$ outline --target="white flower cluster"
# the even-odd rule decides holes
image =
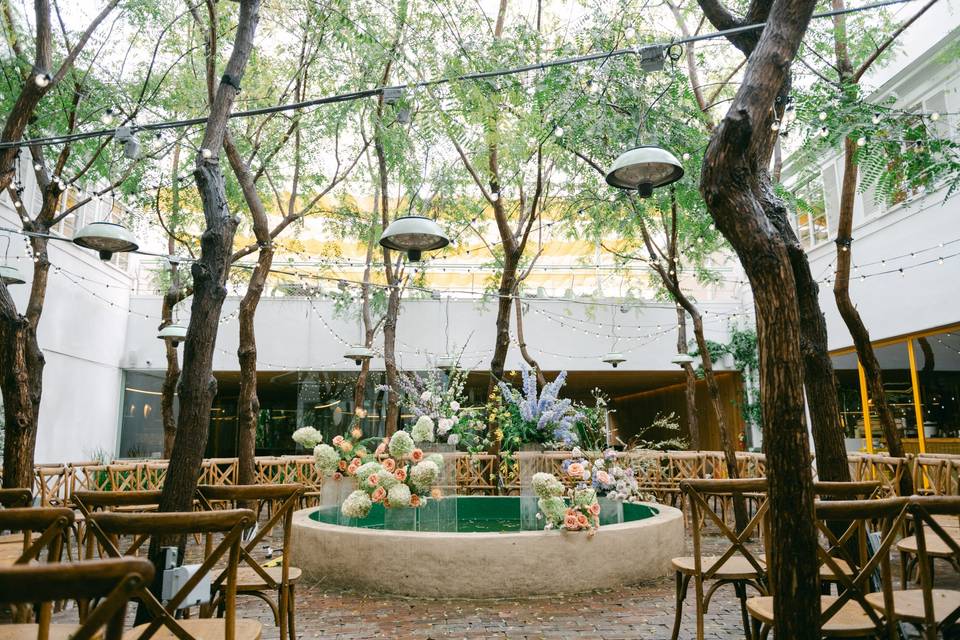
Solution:
[[[554,475],[549,473],[540,472],[533,475],[531,482],[532,489],[537,496],[542,499],[562,496],[564,492],[564,486]]]
[[[367,493],[361,490],[355,490],[345,499],[341,506],[341,511],[343,515],[349,518],[365,518],[370,512],[372,505],[370,498]]]
[[[428,416],[425,415],[420,417],[411,429],[411,435],[414,443],[429,442],[434,442],[434,421]]]
[[[314,458],[318,468],[323,474],[332,474],[337,471],[340,459],[339,455],[330,445],[324,444],[319,444],[314,449]]]
[[[390,438],[388,447],[390,455],[399,460],[403,459],[413,451],[414,447],[414,442],[410,435],[404,431],[399,431]]]
[[[410,506],[412,494],[409,487],[404,484],[397,483],[388,490],[387,499],[391,508],[396,507],[405,507]]]
[[[356,471],[355,476],[359,482],[366,483],[370,475],[375,474],[383,474],[385,471],[381,464],[374,461],[373,461],[362,464]]]
[[[294,442],[308,449],[312,449],[322,442],[322,435],[318,430],[311,426],[305,426],[293,431],[292,438]]]
[[[437,464],[434,460],[423,460],[412,467],[410,475],[411,484],[420,489],[424,489],[429,487],[435,482],[439,475],[439,468]]]

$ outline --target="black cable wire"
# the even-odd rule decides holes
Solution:
[[[710,33],[681,38],[666,42],[556,59],[516,67],[469,73],[409,83],[374,88],[290,103],[230,113],[229,118],[243,118],[357,100],[379,95],[388,90],[404,90],[439,86],[456,82],[487,79],[536,71],[544,71],[549,68],[571,65],[629,55],[634,55],[647,48],[666,48],[672,45],[683,45],[762,29],[766,26],[765,22]],[[117,129],[102,129],[88,132],[15,141],[0,142],[0,149],[24,147],[34,145],[45,146],[114,135]],[[810,19],[819,19],[861,12],[909,2],[914,0],[885,0],[860,7],[851,7],[814,14]],[[201,125],[207,121],[207,116],[189,119],[148,124],[134,126],[135,131],[155,131]]]

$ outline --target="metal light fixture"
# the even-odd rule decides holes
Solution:
[[[641,145],[622,153],[615,161],[606,175],[606,180],[609,185],[623,190],[636,190],[639,197],[646,198],[651,196],[654,188],[665,186],[677,181],[685,174],[681,164],[672,153],[656,145]]]
[[[439,225],[432,219],[422,216],[406,216],[395,219],[381,235],[379,243],[386,248],[406,252],[409,260],[415,262],[420,260],[423,251],[439,250],[449,244],[449,239]]]
[[[672,358],[671,362],[682,367],[683,365],[691,364],[694,360],[694,358],[688,354],[684,353],[678,353]]]
[[[353,360],[357,366],[363,365],[363,362],[371,360],[374,356],[373,350],[363,345],[352,345],[344,354],[345,359]]]
[[[172,323],[161,328],[157,336],[160,340],[169,340],[175,347],[184,340],[187,334],[187,327],[176,323]]]
[[[437,356],[436,361],[436,368],[443,372],[448,373],[454,370],[457,365],[457,359],[454,355],[448,354]]]
[[[605,363],[610,364],[613,368],[617,368],[619,364],[626,360],[622,353],[614,352],[609,352],[603,357],[602,361]]]
[[[82,228],[73,238],[73,242],[82,247],[98,251],[100,259],[106,261],[111,259],[114,252],[128,252],[137,250],[139,246],[131,232],[120,224],[105,222],[93,222]]]
[[[5,285],[24,284],[26,281],[24,275],[18,267],[5,261],[3,264],[0,264],[0,279]]]

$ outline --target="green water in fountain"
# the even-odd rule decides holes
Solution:
[[[524,501],[537,501],[532,497],[509,496],[497,497],[475,496],[453,496],[428,501],[426,506],[416,509],[386,509],[380,504],[374,504],[369,515],[362,519],[346,519],[335,506],[321,507],[310,514],[310,518],[323,523],[372,529],[457,532],[506,532],[542,529],[542,521],[537,521],[538,526],[522,526],[522,505]],[[619,503],[611,500],[601,499],[600,526],[640,520],[654,516],[658,513],[655,508],[642,504]]]

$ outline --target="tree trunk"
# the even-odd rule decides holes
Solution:
[[[172,340],[165,340],[164,344],[166,359],[166,369],[161,390],[161,413],[163,428],[163,457],[169,459],[171,454],[176,433],[176,419],[174,413],[175,394],[180,375],[178,347]],[[161,328],[173,323],[173,308],[181,299],[180,288],[172,283],[163,300]],[[177,267],[173,266],[174,274]],[[178,279],[174,276],[174,282]]]
[[[354,412],[358,409],[365,409],[364,404],[366,394],[367,380],[369,376],[370,368],[370,360],[367,359],[362,362],[355,385],[354,394]],[[365,331],[365,339],[364,344],[367,348],[371,348],[374,340],[374,332],[372,328]]]
[[[247,289],[239,307],[239,336],[238,355],[240,370],[240,381],[237,405],[238,439],[238,484],[254,484],[256,475],[255,462],[256,433],[260,410],[260,406],[257,391],[257,350],[255,332],[255,317],[257,306],[261,298],[270,270],[274,253],[273,246],[269,244],[259,250],[257,264],[248,282]]]
[[[400,281],[394,280],[389,293],[383,334],[384,344],[384,355],[387,391],[387,405],[385,430],[388,436],[394,434],[399,427],[399,404],[398,400],[399,380],[398,369],[396,363],[396,332],[401,298]],[[385,261],[388,257],[389,250],[384,249]]]
[[[767,170],[776,133],[770,130],[773,103],[788,80],[790,68],[815,6],[814,0],[779,0],[774,5],[756,47],[752,51],[740,86],[725,117],[713,133],[703,161],[700,189],[715,223],[737,253],[753,288],[758,328],[763,415],[771,523],[770,585],[774,600],[775,637],[812,640],[820,637],[820,599],[816,558],[817,539],[813,521],[813,480],[804,415],[800,311],[796,295],[796,281],[786,245],[770,221],[770,215],[784,214],[784,205],[776,196]],[[716,8],[701,0],[704,10]]]
[[[698,416],[696,404],[696,394],[697,380],[694,368],[691,363],[686,363],[682,365],[685,376],[685,396],[688,421],[688,428],[690,436],[690,450],[701,451],[701,445]],[[686,354],[688,350],[686,330],[686,313],[679,302],[676,306],[678,318],[677,352]]]
[[[527,363],[535,372],[539,388],[543,388],[546,384],[546,379],[538,363],[529,353],[526,346],[523,329],[522,306],[520,298],[516,297],[514,301],[516,315],[517,329],[517,340],[521,355]]]
[[[503,269],[498,290],[497,311],[495,326],[496,335],[494,349],[490,365],[490,379],[488,393],[492,393],[496,388],[497,382],[503,378],[506,358],[509,350],[510,330],[510,314],[512,302],[512,295],[516,287],[517,271],[520,256],[510,252],[505,252]]]
[[[233,49],[224,71],[234,83],[221,81],[214,100],[201,147],[214,153],[211,158],[204,158],[199,153],[194,173],[203,206],[206,228],[201,237],[201,257],[192,265],[193,293],[190,322],[184,346],[183,366],[179,388],[180,403],[177,432],[160,502],[160,511],[190,511],[208,437],[210,412],[217,385],[211,368],[222,306],[226,293],[226,281],[230,264],[233,240],[238,221],[228,210],[224,177],[217,158],[223,144],[228,119],[237,91],[233,83],[239,84],[252,50],[260,4],[259,0],[242,0]],[[159,548],[155,537],[151,542],[151,559],[157,559]]]

